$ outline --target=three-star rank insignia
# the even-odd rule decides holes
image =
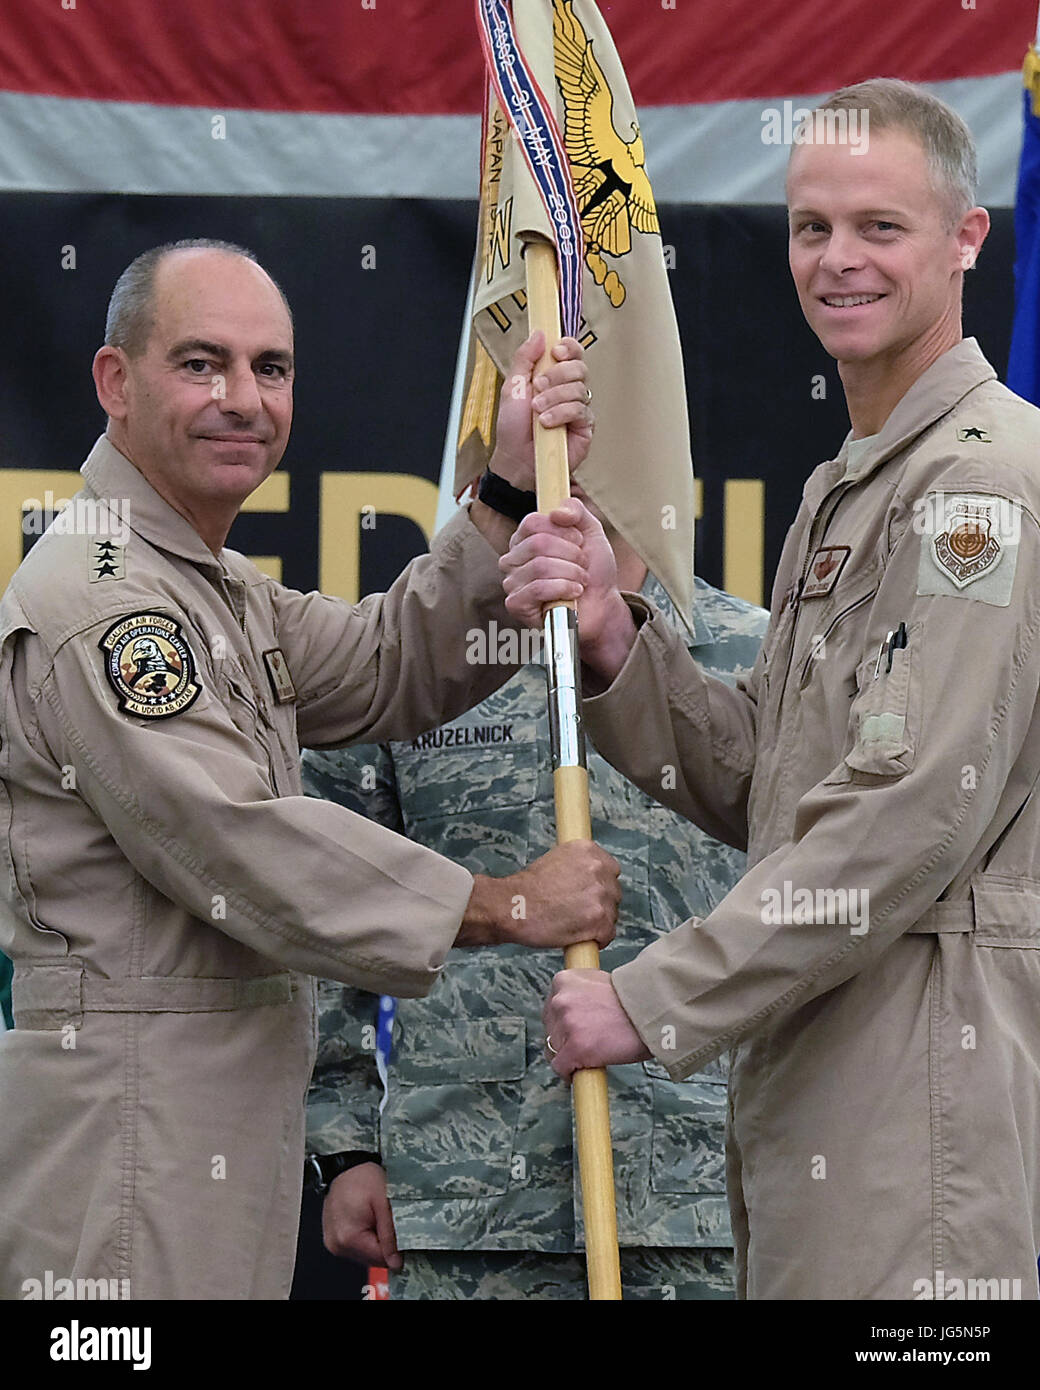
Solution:
[[[196,675],[196,662],[180,625],[170,618],[155,613],[142,612],[120,619],[109,629],[98,644],[105,657],[105,674],[118,698],[120,711],[150,719],[169,717],[188,709],[202,691]]]
[[[89,582],[94,583],[106,580],[119,580],[125,578],[124,547],[108,539],[91,538],[90,543],[88,573]]]

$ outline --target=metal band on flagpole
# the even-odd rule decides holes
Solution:
[[[548,683],[551,755],[553,767],[587,767],[584,733],[580,711],[579,664],[577,645],[577,623],[574,611],[561,605],[547,610],[542,624]]]
[[[583,240],[581,221],[564,142],[551,106],[538,85],[517,44],[511,13],[506,0],[476,0],[478,28],[488,73],[504,113],[516,137],[547,213],[558,255],[561,318],[563,334],[575,337],[581,321],[582,295]]]

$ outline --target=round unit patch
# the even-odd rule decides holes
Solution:
[[[199,695],[201,687],[196,678],[196,663],[180,626],[171,619],[155,613],[137,613],[120,620],[109,629],[98,645],[105,655],[105,675],[118,696],[120,710],[146,718],[170,717],[187,709]]]

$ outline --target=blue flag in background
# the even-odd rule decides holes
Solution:
[[[1023,76],[1026,90],[1023,95],[1025,129],[1020,165],[1015,214],[1016,252],[1015,275],[1016,305],[1007,379],[1009,389],[1040,406],[1040,57],[1032,46],[1026,57]]]

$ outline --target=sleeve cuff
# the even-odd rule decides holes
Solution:
[[[606,724],[616,711],[625,708],[631,699],[643,699],[645,695],[647,675],[653,663],[655,646],[658,653],[662,652],[672,634],[664,615],[639,595],[622,591],[622,597],[631,611],[637,629],[636,638],[621,668],[610,685],[600,693],[583,698],[583,710],[593,724]]]

